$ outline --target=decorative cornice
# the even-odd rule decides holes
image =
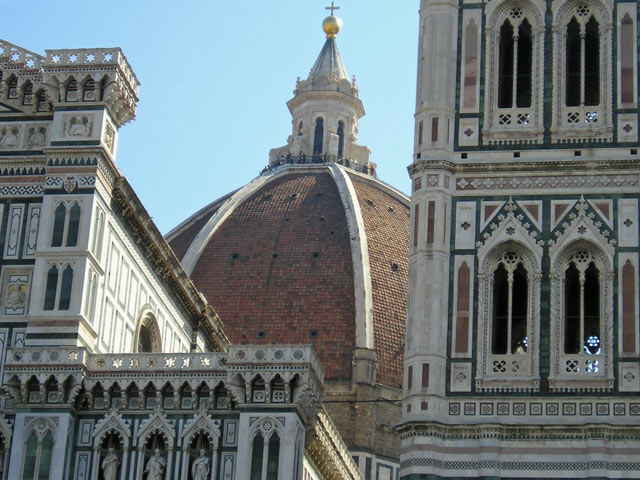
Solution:
[[[362,479],[360,472],[351,455],[348,449],[326,411],[324,409],[317,414],[312,440],[307,443],[306,452],[316,468],[324,479],[331,480],[357,480]]]
[[[435,422],[407,422],[396,428],[402,440],[412,437],[427,437],[436,438],[440,441],[492,439],[504,441],[520,441],[597,440],[640,440],[640,425],[616,425],[591,423],[576,425],[522,425],[486,423],[449,425]]]

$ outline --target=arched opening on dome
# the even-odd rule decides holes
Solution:
[[[315,125],[313,151],[313,155],[319,155],[323,153],[324,124],[324,119],[320,117],[317,117]]]
[[[344,147],[344,122],[339,120],[338,125],[337,131],[338,139],[338,157],[341,158],[343,157]]]
[[[134,351],[140,353],[159,353],[162,351],[161,344],[160,330],[155,317],[152,313],[148,311],[141,316],[134,342]]]

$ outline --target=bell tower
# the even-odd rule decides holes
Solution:
[[[412,180],[411,227],[403,416],[398,429],[401,439],[401,478],[414,480],[437,478],[620,478],[620,467],[629,476],[640,477],[640,464],[629,445],[640,443],[640,428],[633,417],[640,414],[640,404],[629,399],[640,391],[638,291],[640,218],[637,79],[638,37],[637,2],[598,0],[497,0],[485,1],[421,0],[414,156],[408,169]],[[593,463],[592,456],[600,446],[590,431],[594,428],[607,438],[607,451]],[[569,458],[561,452],[569,444],[575,447]]]

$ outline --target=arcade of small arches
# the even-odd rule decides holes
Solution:
[[[256,375],[246,375],[238,374],[230,380],[194,381],[181,380],[155,381],[143,379],[99,381],[86,379],[80,383],[74,375],[63,376],[57,375],[14,375],[7,383],[14,404],[31,405],[73,404],[77,411],[99,411],[114,408],[119,410],[136,411],[152,410],[159,407],[168,410],[192,410],[198,408],[221,410],[233,409],[238,404],[289,404],[296,401],[300,384],[299,375],[263,373]]]
[[[106,75],[98,78],[88,75],[69,76],[64,79],[59,79],[54,76],[50,78],[46,86],[33,81],[27,78],[20,78],[13,73],[6,75],[0,69],[0,100],[17,102],[19,106],[30,107],[33,112],[51,112],[53,103],[67,103],[104,101],[107,88],[111,82]]]

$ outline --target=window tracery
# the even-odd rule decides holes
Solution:
[[[561,248],[552,261],[551,285],[552,299],[552,342],[550,385],[553,390],[608,389],[613,388],[612,345],[613,314],[612,307],[613,272],[611,258],[595,244],[582,240]]]
[[[483,134],[488,143],[496,143],[504,141],[542,142],[542,106],[544,18],[535,2],[520,1],[502,2],[496,6],[488,5],[486,34],[487,56],[485,82],[485,126]]]
[[[250,480],[277,480],[278,474],[280,447],[281,432],[279,423],[275,420],[270,418],[265,418],[254,428],[250,438],[251,451]]]
[[[612,139],[611,96],[611,55],[606,55],[611,49],[611,23],[606,20],[612,16],[604,5],[596,0],[575,0],[564,3],[554,14],[554,87],[554,119],[552,129],[552,138],[555,143],[574,140]]]
[[[32,421],[27,427],[25,436],[26,440],[26,447],[23,454],[21,480],[39,480],[49,478],[52,462],[53,443],[55,432],[55,424],[48,419],[44,418],[40,418]]]
[[[496,246],[481,260],[478,276],[479,297],[478,312],[478,366],[476,374],[476,388],[483,390],[506,391],[515,390],[537,390],[539,383],[538,363],[539,337],[539,303],[541,278],[539,260],[523,245],[513,240]]]

